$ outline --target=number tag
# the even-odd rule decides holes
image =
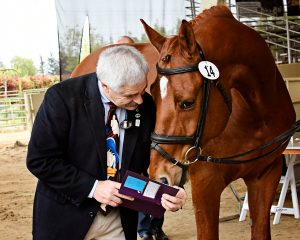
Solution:
[[[199,70],[202,76],[203,76],[208,79],[213,80],[214,80],[218,79],[220,74],[218,69],[215,64],[211,63],[213,62],[205,61],[201,61],[198,65]]]

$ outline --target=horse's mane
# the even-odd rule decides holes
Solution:
[[[198,22],[201,20],[208,18],[215,17],[228,17],[232,18],[233,16],[230,10],[227,6],[221,4],[221,5],[214,6],[209,9],[204,10],[203,12],[198,15],[193,19],[190,22],[192,25],[193,26]]]

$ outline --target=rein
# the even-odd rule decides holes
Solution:
[[[287,144],[294,133],[300,131],[300,120],[298,120],[294,125],[293,127],[276,137],[269,141],[261,145],[256,148],[243,153],[223,158],[216,158],[214,157],[201,155],[197,156],[197,161],[203,161],[215,163],[230,164],[234,164],[249,163],[257,160],[270,155],[278,150],[282,148]],[[237,160],[233,158],[238,158],[242,157],[255,153],[281,141],[283,140],[285,140],[278,145],[278,146],[271,150],[259,156],[250,159],[244,160]]]
[[[295,123],[293,127],[267,142],[251,150],[231,156],[220,158],[202,155],[202,149],[200,146],[200,142],[204,129],[208,106],[211,83],[212,81],[203,76],[202,101],[202,105],[196,132],[194,136],[167,136],[156,134],[155,132],[151,133],[151,141],[152,139],[151,147],[159,153],[166,159],[175,165],[181,168],[183,172],[182,175],[179,186],[183,186],[186,180],[187,174],[188,166],[198,161],[202,161],[223,164],[239,164],[252,162],[268,156],[282,148],[287,144],[291,137],[295,132],[300,131],[300,120]],[[193,145],[185,154],[185,159],[181,162],[172,157],[157,144],[189,144]],[[164,75],[171,75],[184,73],[198,71],[198,63],[191,65],[169,69],[163,69],[156,65],[157,73]],[[283,141],[273,149],[263,154],[256,157],[245,160],[234,159],[244,157],[250,154],[256,153],[280,141]],[[218,79],[216,82],[216,87],[220,92],[224,99],[224,101],[231,113],[231,98],[227,95],[225,90]],[[193,149],[198,151],[197,157],[192,161],[188,159],[188,155]],[[205,56],[199,44],[198,45],[199,53],[202,61],[205,61]]]

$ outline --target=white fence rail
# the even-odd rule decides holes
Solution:
[[[0,129],[3,129],[13,127],[18,127],[31,128],[35,115],[43,99],[44,94],[47,89],[31,89],[20,92],[16,91],[8,91],[6,92],[0,91]]]

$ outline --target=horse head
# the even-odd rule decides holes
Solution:
[[[156,81],[151,85],[151,95],[152,95],[157,107],[155,132],[152,135],[153,147],[156,151],[152,149],[149,172],[151,177],[173,185],[183,184],[185,181],[187,165],[194,161],[201,151],[199,143],[203,139],[197,139],[196,135],[199,130],[199,118],[201,107],[203,100],[203,79],[198,70],[198,64],[201,59],[200,49],[196,41],[191,24],[183,20],[179,29],[178,36],[164,37],[150,27],[142,20],[144,27],[151,43],[158,51],[160,55],[157,64],[157,69],[158,73]]]

